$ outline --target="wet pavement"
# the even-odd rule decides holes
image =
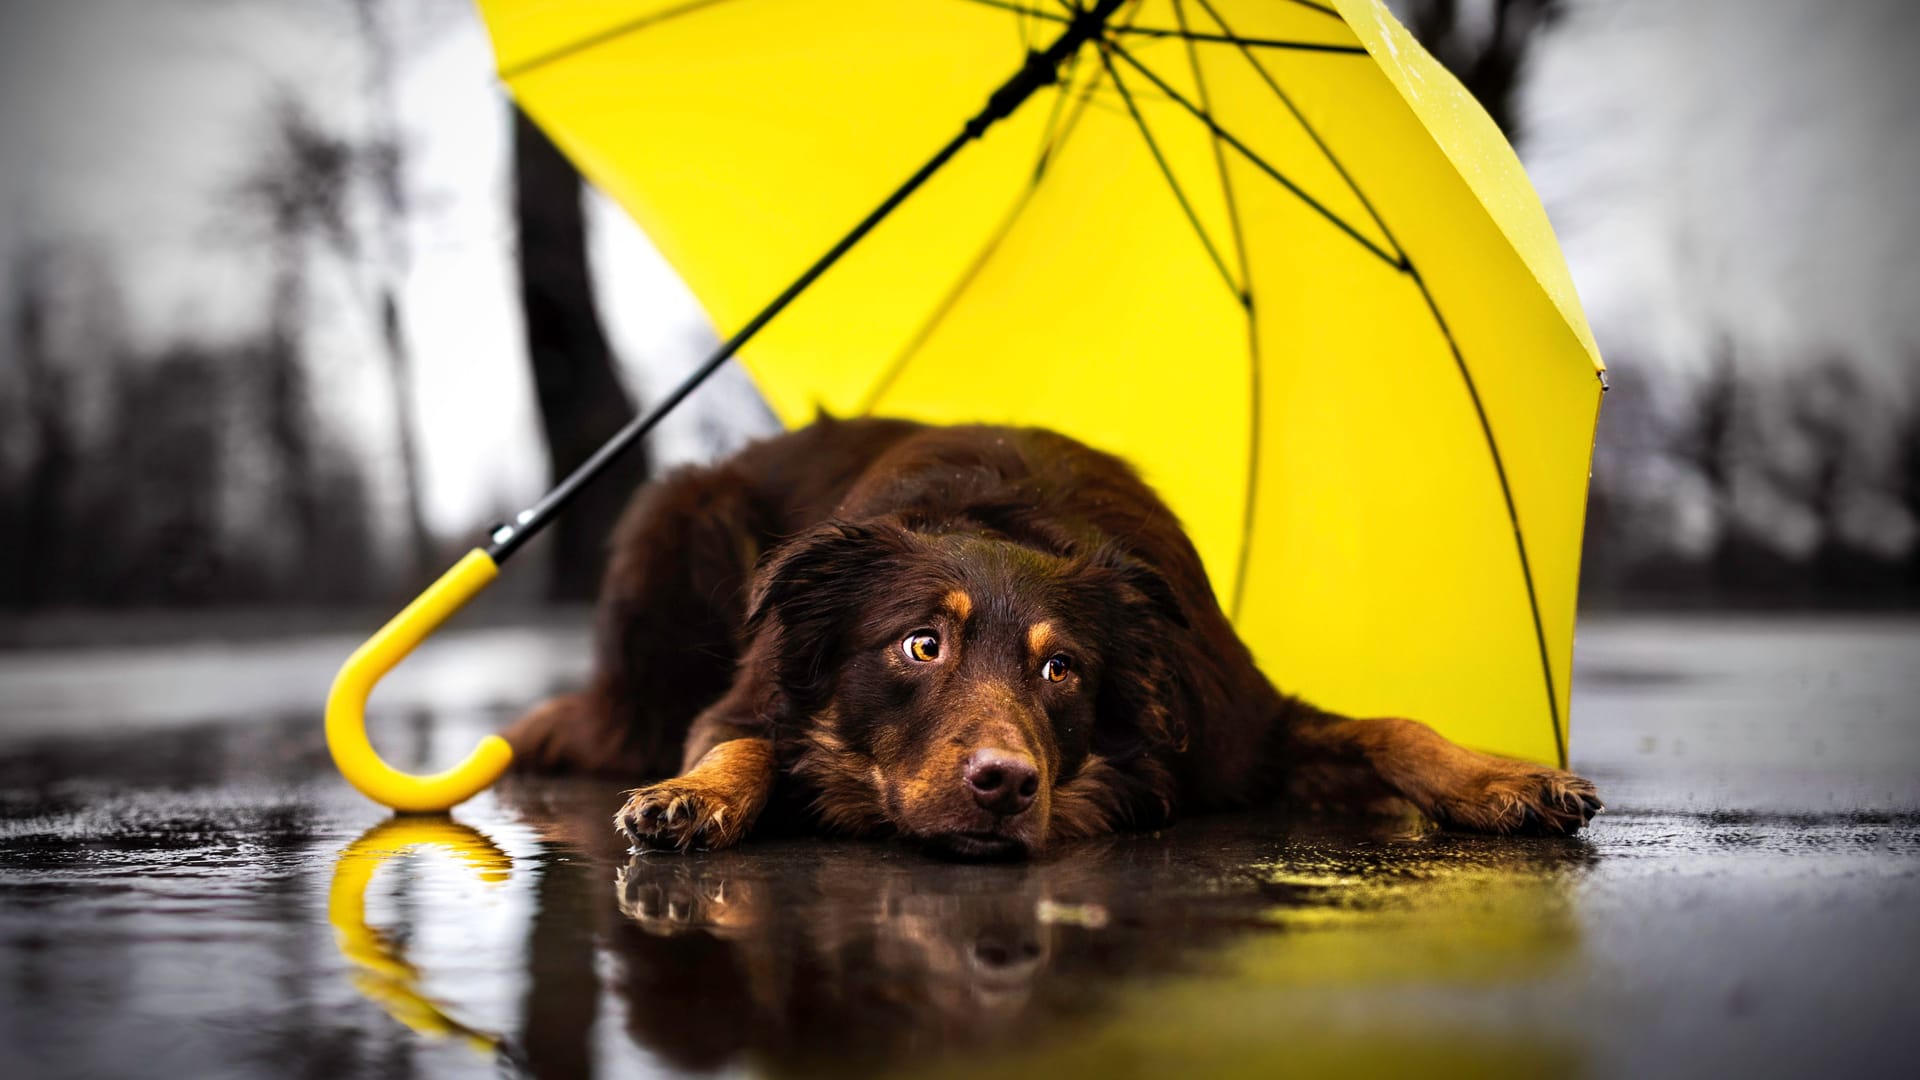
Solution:
[[[0,1038],[7,1076],[659,1075],[676,1073],[1114,1075],[1841,1075],[1910,1071],[1920,995],[1920,621],[1612,618],[1583,621],[1575,686],[1574,765],[1600,783],[1610,808],[1581,839],[1509,841],[1433,834],[1407,822],[1339,823],[1250,815],[1188,821],[1164,832],[1066,845],[1028,866],[953,866],[891,844],[782,840],[715,854],[629,856],[610,827],[614,785],[513,781],[440,819],[393,819],[346,788],[325,759],[316,707],[352,637],[0,654]],[[444,634],[382,685],[370,711],[377,744],[411,767],[448,764],[528,699],[578,676],[585,645],[580,634],[497,629]]]

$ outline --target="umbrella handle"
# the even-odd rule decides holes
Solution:
[[[352,785],[369,798],[401,812],[436,812],[452,807],[489,786],[511,764],[512,747],[501,736],[488,734],[462,762],[440,773],[419,776],[399,771],[384,761],[370,743],[365,726],[365,704],[376,683],[444,621],[496,578],[499,568],[487,551],[475,548],[348,657],[334,681],[327,703],[325,725],[327,744],[336,766]]]

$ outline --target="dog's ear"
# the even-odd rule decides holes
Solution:
[[[831,688],[832,662],[851,619],[888,573],[918,549],[911,532],[889,521],[852,522],[830,520],[769,551],[756,571],[746,620],[750,638],[771,631],[782,689],[808,709],[823,704]]]
[[[769,550],[755,571],[747,618],[749,631],[758,628],[775,615],[788,626],[806,624],[846,606],[850,593],[884,566],[917,550],[911,534],[893,522],[881,520],[857,523],[831,519]]]
[[[1182,627],[1188,626],[1188,619],[1173,587],[1163,576],[1144,561],[1112,545],[1104,545],[1088,555],[1083,573],[1120,605],[1120,613]]]
[[[1096,708],[1102,724],[1096,734],[1096,750],[1120,760],[1156,748],[1185,749],[1188,741],[1178,666],[1182,652],[1190,646],[1189,621],[1172,585],[1146,562],[1120,549],[1106,545],[1089,555],[1079,573],[1105,609],[1100,615],[1107,655]]]

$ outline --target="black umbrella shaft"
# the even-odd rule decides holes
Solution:
[[[526,541],[552,521],[579,492],[603,472],[620,455],[645,437],[658,423],[922,185],[970,141],[1007,116],[1039,90],[1055,82],[1059,64],[1099,33],[1108,18],[1125,0],[1102,0],[1077,14],[1058,39],[1041,52],[1030,52],[1024,66],[991,95],[981,112],[967,121],[962,130],[771,302],[714,351],[696,369],[650,409],[627,424],[531,508],[493,529],[488,553],[497,564],[505,561]]]

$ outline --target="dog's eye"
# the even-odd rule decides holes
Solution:
[[[1065,679],[1070,669],[1070,661],[1065,655],[1056,655],[1045,662],[1042,671],[1043,677],[1052,682],[1059,682]]]
[[[919,631],[908,636],[902,643],[902,650],[910,659],[920,662],[930,662],[936,660],[940,653],[940,641],[934,633]]]

